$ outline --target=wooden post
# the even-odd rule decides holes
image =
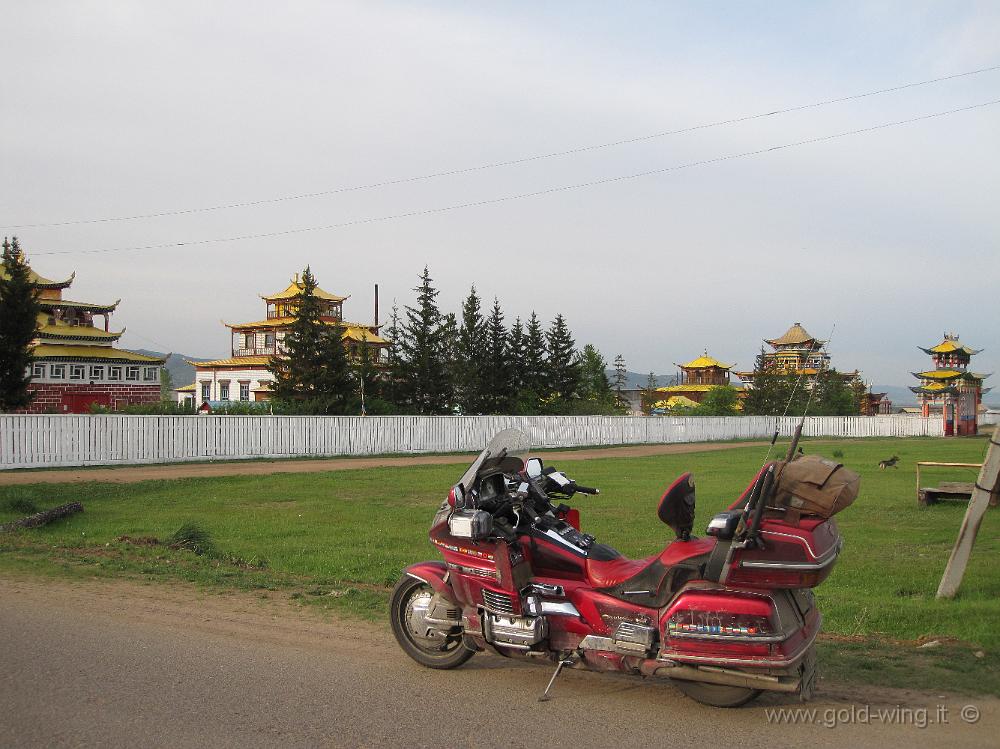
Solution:
[[[1000,490],[1000,442],[996,441],[998,435],[996,429],[990,439],[990,443],[954,547],[937,591],[937,598],[953,598],[957,593],[963,578],[981,522],[990,504],[991,495],[995,496]]]

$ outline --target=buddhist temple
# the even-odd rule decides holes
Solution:
[[[125,330],[110,331],[110,317],[120,302],[100,304],[63,299],[63,292],[73,284],[75,273],[61,281],[52,281],[30,270],[30,279],[39,291],[40,310],[36,338],[32,345],[31,381],[29,388],[35,397],[24,413],[86,413],[94,406],[101,406],[114,410],[126,405],[157,402],[161,398],[160,371],[165,360],[114,347]]]
[[[909,388],[916,393],[923,417],[930,416],[932,410],[941,409],[945,435],[973,435],[977,433],[977,414],[982,401],[982,395],[991,390],[982,386],[989,374],[979,374],[968,370],[972,356],[983,351],[972,349],[961,342],[958,335],[945,333],[941,343],[931,348],[918,347],[932,358],[933,368],[925,371],[912,373],[922,384]]]
[[[730,385],[730,370],[733,365],[725,364],[710,356],[706,349],[703,355],[685,364],[676,364],[680,371],[677,384],[656,389],[656,394],[663,397],[654,404],[655,409],[674,410],[694,407],[701,403],[708,392],[715,388]]]
[[[266,318],[246,323],[224,323],[231,331],[231,357],[219,360],[189,363],[195,366],[194,403],[269,400],[274,377],[269,368],[271,357],[284,355],[284,338],[293,321],[296,310],[303,294],[303,285],[297,273],[287,288],[269,295],[260,295],[266,306]],[[313,295],[321,301],[323,323],[339,331],[349,357],[353,360],[360,359],[363,345],[369,347],[369,354],[376,364],[384,362],[389,342],[377,334],[380,327],[377,320],[373,323],[348,322],[343,319],[343,303],[350,297],[336,295],[317,287]],[[179,398],[186,397],[178,392]]]
[[[830,356],[823,348],[826,341],[815,338],[797,321],[780,338],[763,340],[772,350],[762,352],[758,359],[756,370],[735,373],[748,387],[752,387],[756,372],[763,368],[784,375],[800,375],[805,378],[806,386],[810,387],[820,371],[830,370]],[[838,373],[853,386],[862,386],[858,371]]]

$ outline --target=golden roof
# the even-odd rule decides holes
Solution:
[[[41,276],[29,267],[29,281],[38,288],[42,288],[61,289],[69,287],[72,283],[75,277],[75,272],[71,274],[68,278],[63,281],[54,281]],[[8,276],[0,265],[0,278],[6,279]]]
[[[715,367],[726,370],[730,369],[732,365],[725,364],[708,355],[706,350],[703,355],[685,364],[678,365],[683,369],[701,369]]]
[[[817,340],[802,327],[801,323],[796,322],[779,338],[771,340],[765,339],[767,343],[773,346],[804,344],[814,343],[819,345],[812,346],[812,348],[819,348],[825,342]]]
[[[962,353],[969,356],[971,356],[979,353],[983,350],[975,350],[962,343],[956,335],[945,334],[944,340],[936,346],[929,348],[917,347],[928,354]]]
[[[347,326],[342,335],[342,339],[346,339],[361,342],[366,342],[370,344],[389,344],[387,340],[376,334],[371,333],[367,328],[356,326]]]
[[[196,388],[196,383],[191,383],[193,384],[185,385],[180,387],[174,388],[174,392],[195,392]]]
[[[43,339],[51,338],[64,339],[116,341],[122,336],[125,331],[113,332],[90,326],[78,326],[63,324],[46,324],[39,326],[37,333],[38,338]],[[47,320],[47,316],[41,316]]]
[[[40,343],[32,348],[32,356],[37,359],[96,359],[136,363],[161,364],[165,362],[165,358],[159,357],[153,357],[129,351],[101,345],[67,345]]]
[[[272,356],[244,356],[208,361],[186,361],[197,368],[239,367],[241,366],[252,367],[268,366],[270,363]]]
[[[956,379],[960,377],[965,373],[961,371],[945,369],[938,369],[936,370],[930,370],[918,373],[912,373],[916,378],[930,379],[942,381],[946,381]]]
[[[261,298],[268,302],[292,299],[303,296],[303,284],[297,274],[289,286],[283,290],[274,294],[265,296]],[[319,299],[330,301],[339,302],[346,300],[350,296],[338,296],[325,291],[317,286],[314,291],[313,296]]]
[[[652,405],[656,408],[672,409],[679,407],[689,408],[699,406],[697,402],[682,395],[675,395],[664,400],[658,401]]]
[[[233,330],[241,330],[263,328],[283,328],[290,327],[295,320],[293,316],[286,316],[245,323],[227,323],[223,321],[223,324]],[[353,322],[326,319],[321,321],[327,325],[349,328],[361,328],[366,329],[376,326]]]
[[[40,305],[43,309],[52,308],[72,308],[99,313],[109,312],[114,311],[120,303],[120,299],[112,304],[98,304],[58,299],[48,299],[42,298],[38,300]]]

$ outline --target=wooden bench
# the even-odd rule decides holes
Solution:
[[[942,467],[980,469],[983,464],[973,463],[963,463],[923,461],[917,463],[917,495],[918,503],[922,505],[930,505],[942,501],[969,501],[973,493],[975,486],[975,482],[941,481],[935,486],[925,487],[921,485],[921,467]],[[990,502],[990,506],[997,506],[997,497],[993,496]]]

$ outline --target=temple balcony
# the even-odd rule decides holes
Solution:
[[[264,346],[249,348],[232,348],[232,356],[236,357],[255,356],[267,356],[274,355],[278,353],[276,346],[273,345],[269,346]]]

